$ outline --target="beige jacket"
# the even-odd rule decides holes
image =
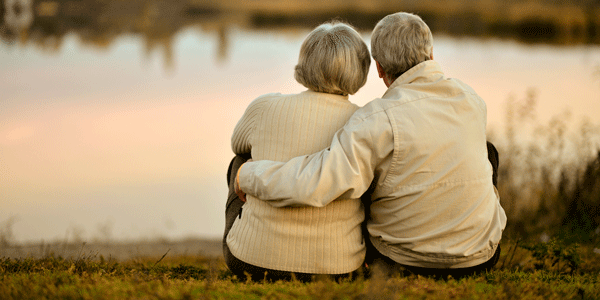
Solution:
[[[365,248],[360,225],[364,219],[364,209],[359,199],[348,199],[334,202],[321,208],[309,207],[292,207],[280,208],[274,207],[254,197],[249,197],[243,207],[241,216],[235,221],[226,241],[233,255],[244,262],[265,268],[285,271],[320,274],[341,274],[351,272],[359,268],[364,260]],[[306,91],[299,94],[290,95],[272,94],[262,96],[252,102],[235,128],[232,139],[232,149],[236,154],[251,153],[254,160],[268,159],[278,161],[286,161],[296,156],[311,154],[328,146],[336,131],[343,126],[358,107],[348,101],[348,97],[344,96]]]
[[[368,227],[371,240],[378,250],[395,261],[406,265],[435,268],[460,268],[478,265],[491,258],[501,238],[506,222],[506,216],[499,202],[498,194],[492,183],[492,168],[487,158],[486,141],[486,104],[469,86],[457,80],[445,78],[436,61],[427,61],[416,66],[394,81],[382,98],[374,100],[356,112],[345,126],[335,136],[329,148],[310,156],[294,158],[286,164],[264,161],[248,163],[242,166],[239,177],[242,190],[269,202],[273,206],[299,205],[324,206],[337,199],[354,198],[365,192],[371,183],[375,184]]]

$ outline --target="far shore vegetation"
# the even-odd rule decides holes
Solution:
[[[47,52],[58,52],[67,37],[75,35],[86,46],[103,49],[108,47],[121,37],[134,35],[142,38],[148,54],[157,49],[163,50],[167,68],[171,66],[174,58],[174,42],[179,32],[191,29],[214,33],[220,38],[216,59],[223,60],[227,56],[229,44],[228,36],[231,31],[239,29],[258,31],[280,30],[288,32],[311,29],[324,22],[334,19],[346,21],[366,33],[370,33],[377,21],[387,14],[403,11],[419,14],[436,34],[485,39],[492,38],[510,39],[529,44],[540,43],[558,45],[600,45],[600,2],[596,0],[579,0],[567,1],[547,0],[511,1],[497,0],[396,1],[380,0],[332,0],[328,1],[308,0],[279,1],[265,0],[226,0],[222,1],[190,0],[0,0],[0,41],[12,45],[33,45]]]

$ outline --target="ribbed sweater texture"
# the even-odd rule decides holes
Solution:
[[[266,202],[248,195],[247,201],[243,207],[241,216],[237,218],[227,237],[227,243],[233,255],[244,262],[265,268],[284,271],[320,274],[341,274],[351,272],[359,268],[364,259],[365,251],[360,225],[364,218],[364,209],[359,199],[337,200],[322,208],[310,207],[292,207],[276,208]],[[253,160],[263,160],[286,161],[297,156],[312,154],[328,147],[334,135],[358,108],[344,96],[306,91],[301,93],[288,95],[276,94],[263,95],[252,102],[236,126],[232,138],[232,151],[237,154],[251,153]]]

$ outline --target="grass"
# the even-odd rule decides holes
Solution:
[[[0,259],[0,299],[466,299],[600,299],[600,257],[591,246],[581,246],[563,243],[559,240],[554,239],[546,243],[529,244],[521,241],[504,241],[502,246],[504,250],[496,268],[489,273],[457,280],[437,280],[423,277],[395,275],[386,276],[376,270],[367,278],[361,276],[352,280],[335,282],[323,277],[307,284],[296,281],[280,282],[241,282],[227,269],[221,257],[184,256],[153,258],[143,258],[119,262],[89,255],[68,260],[50,255],[44,258]]]

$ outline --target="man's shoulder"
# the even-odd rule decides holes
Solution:
[[[345,127],[347,129],[354,128],[350,130],[358,130],[362,132],[370,132],[370,135],[377,135],[384,131],[389,131],[393,126],[391,123],[394,118],[390,118],[389,114],[394,114],[393,108],[401,104],[401,103],[392,99],[376,98],[357,110],[348,121]]]
[[[356,110],[352,118],[359,118],[364,119],[376,117],[380,116],[385,114],[386,109],[389,105],[388,103],[387,105],[388,99],[377,98],[372,100],[363,106]]]
[[[394,95],[394,97],[387,97],[385,96],[381,98],[377,98],[373,100],[366,104],[363,108],[367,111],[374,113],[383,113],[389,110],[405,104],[410,97],[407,97],[407,95]]]
[[[355,115],[359,115],[363,118],[384,116],[388,114],[390,110],[396,108],[405,104],[405,97],[399,98],[393,98],[386,97],[382,98],[377,98],[369,102],[358,110],[356,111]]]
[[[461,80],[457,78],[447,78],[447,80],[453,83],[456,87],[460,89],[464,92],[475,95],[477,95],[476,91],[469,85]]]

